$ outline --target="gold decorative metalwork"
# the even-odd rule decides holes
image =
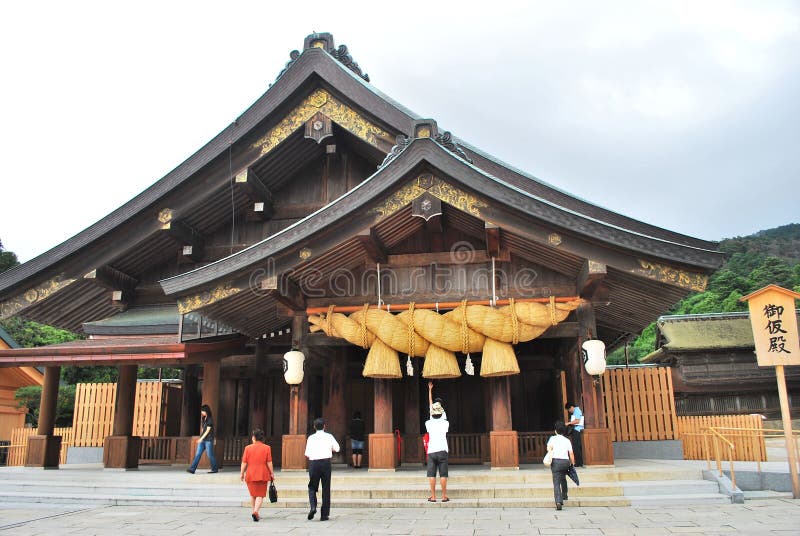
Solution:
[[[379,140],[392,145],[394,139],[392,135],[370,122],[354,110],[336,99],[327,91],[323,89],[317,89],[306,98],[276,125],[267,132],[267,134],[254,143],[252,147],[260,150],[260,156],[267,154],[284,140],[301,127],[318,112],[322,112],[334,122],[357,137],[380,149]]]
[[[703,292],[706,288],[708,276],[702,274],[689,272],[673,267],[639,259],[638,262],[641,268],[633,270],[634,273],[662,282],[671,284],[690,289],[699,292]]]
[[[300,259],[305,260],[306,260],[311,257],[312,253],[310,249],[306,248],[304,248],[300,250],[299,255]]]
[[[22,310],[44,300],[64,288],[75,282],[76,278],[65,278],[62,274],[38,286],[30,288],[20,295],[0,303],[0,319],[6,319],[16,314]]]
[[[481,218],[480,208],[489,206],[475,196],[453,186],[437,177],[425,174],[418,177],[411,181],[393,194],[380,205],[373,208],[370,213],[376,214],[380,220],[396,212],[407,205],[427,191],[436,198],[474,216]]]
[[[177,299],[178,310],[180,314],[185,314],[191,312],[219,301],[225,299],[242,291],[242,289],[234,286],[230,283],[224,283],[209,291],[205,291],[195,295]]]
[[[173,209],[165,208],[160,211],[158,215],[158,219],[162,224],[163,228],[169,228],[169,224],[170,224],[173,217]]]
[[[323,40],[316,40],[311,43],[311,47],[325,49],[327,43]]]
[[[557,246],[561,244],[562,240],[561,236],[556,233],[552,233],[548,235],[548,243],[553,246]]]
[[[417,137],[420,138],[430,138],[431,136],[431,129],[428,127],[420,127],[417,132]]]

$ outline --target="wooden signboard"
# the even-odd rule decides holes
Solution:
[[[760,366],[791,365],[800,365],[800,343],[798,337],[798,328],[795,310],[795,299],[800,299],[800,294],[782,288],[775,285],[769,285],[743,298],[748,302],[758,364]]]

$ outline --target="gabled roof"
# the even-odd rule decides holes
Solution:
[[[88,335],[144,335],[177,334],[179,330],[179,315],[175,304],[170,305],[134,307],[107,319],[85,323],[83,331]]]
[[[0,275],[0,302],[25,292],[49,278],[53,294],[83,275],[78,267],[92,270],[98,266],[84,266],[98,256],[103,245],[113,241],[124,246],[137,259],[140,245],[129,237],[117,240],[115,231],[138,226],[156,215],[165,199],[174,198],[180,188],[187,187],[219,158],[261,129],[279,124],[288,109],[318,88],[324,88],[388,133],[413,137],[421,118],[376,89],[351,68],[348,52],[333,48],[333,39],[327,34],[311,34],[301,55],[297,54],[272,86],[232,124],[179,166],[127,203],[85,230],[40,256]],[[448,169],[468,186],[479,190],[489,183],[502,197],[502,201],[517,211],[531,209],[533,216],[572,233],[651,257],[660,258],[707,273],[721,265],[723,255],[716,251],[716,244],[669,231],[623,216],[570,195],[454,138],[464,151],[471,164],[447,152],[432,141],[414,142],[403,156],[375,173],[366,184],[345,195],[349,202],[359,197],[364,203],[378,195],[373,184],[395,182],[411,166],[423,163]],[[236,272],[269,254],[288,237],[296,237],[308,231],[303,225],[294,226],[227,259],[164,281],[163,288],[169,294],[179,294],[199,284]],[[101,307],[102,293],[89,294],[83,282],[60,294],[80,294],[87,301],[81,310],[92,310],[93,317],[83,317],[81,323],[109,315],[110,307]],[[333,224],[332,214],[342,207],[335,202],[303,220]],[[320,41],[327,43],[326,48],[315,48]],[[66,265],[73,272],[64,274]]]
[[[400,182],[407,179],[407,174],[423,165],[429,165],[468,188],[521,213],[586,238],[649,256],[655,256],[696,266],[709,271],[718,268],[722,258],[719,252],[685,245],[631,231],[556,205],[489,174],[443,147],[431,138],[412,139],[402,152],[370,177],[323,208],[270,237],[228,257],[196,269],[161,281],[162,287],[167,295],[181,294],[197,287],[253,267],[268,258],[277,257],[323,230],[342,223],[364,219],[364,209]],[[371,219],[365,218],[365,224],[369,224]]]

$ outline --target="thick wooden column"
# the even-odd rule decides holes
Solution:
[[[402,460],[403,463],[418,463],[424,460],[424,452],[422,449],[420,420],[421,412],[419,375],[407,376],[402,380],[403,384],[404,402],[404,418]]]
[[[519,458],[518,435],[513,429],[511,407],[510,385],[508,376],[488,378],[491,401],[492,430],[490,434],[491,469],[500,468],[519,469]]]
[[[392,387],[391,380],[375,378],[373,382],[374,388],[374,429],[375,433],[369,434],[369,470],[389,470],[394,471],[397,465],[396,446],[392,426]]]
[[[287,471],[304,470],[308,462],[304,456],[308,425],[308,395],[307,391],[308,379],[304,379],[303,384],[296,386],[291,386],[289,392],[289,433],[282,436],[282,460],[281,471]],[[308,349],[304,346],[305,334],[308,329],[306,316],[304,312],[296,312],[293,319],[291,332],[292,336],[292,348],[300,350],[308,358]]]
[[[222,414],[220,404],[220,371],[221,365],[219,359],[211,359],[203,363],[202,405],[208,405],[212,412],[213,423],[216,428],[214,431],[215,442],[214,447],[214,452],[218,467],[223,468],[224,448],[225,443],[224,434],[227,423],[222,423]],[[199,468],[210,468],[210,462],[205,455],[198,466]],[[199,438],[199,435],[193,438],[192,447],[189,452],[192,459],[194,457],[196,442]],[[199,418],[197,428],[199,434]]]
[[[29,437],[25,465],[29,467],[39,467],[47,469],[58,469],[59,465],[61,442],[61,436],[53,436],[56,418],[58,390],[61,366],[46,366],[45,370],[44,381],[40,402],[39,422],[37,435]]]
[[[346,412],[344,391],[346,382],[347,356],[347,347],[335,347],[330,350],[331,355],[328,361],[327,371],[323,379],[325,383],[323,393],[323,415],[327,424],[327,431],[335,436],[341,447],[340,453],[335,453],[332,459],[333,463],[347,463],[345,457],[347,450],[345,443],[348,421]]]
[[[583,302],[576,311],[579,327],[577,350],[580,367],[579,371],[581,390],[580,406],[584,414],[584,421],[585,427],[582,436],[583,456],[585,465],[611,465],[614,460],[610,429],[605,426],[605,414],[603,401],[600,391],[600,382],[588,374],[584,368],[582,356],[582,343],[597,336],[594,306],[589,302]]]
[[[136,391],[138,365],[122,365],[117,368],[119,370],[116,393],[116,400],[112,435],[105,438],[103,455],[104,467],[119,469],[133,469],[138,468],[138,463],[141,438],[133,436],[133,419]]]
[[[198,376],[196,364],[185,367],[183,374],[181,418],[180,436],[185,437],[192,436],[198,434],[200,400],[198,386]]]

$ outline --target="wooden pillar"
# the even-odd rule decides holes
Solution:
[[[44,381],[40,402],[39,424],[36,436],[29,436],[25,465],[29,467],[38,467],[46,469],[58,469],[59,465],[61,442],[61,436],[53,436],[57,410],[57,400],[61,366],[46,366],[45,370]]]
[[[502,468],[519,469],[519,457],[518,436],[517,432],[513,430],[512,421],[510,387],[508,376],[488,378],[490,391],[491,403],[492,430],[490,434],[491,469]]]
[[[183,375],[182,398],[180,435],[184,437],[192,436],[198,434],[199,413],[200,401],[198,387],[197,365],[191,365],[184,368]]]
[[[344,391],[346,383],[347,355],[347,347],[334,347],[329,350],[331,356],[327,363],[327,372],[324,377],[323,402],[323,415],[327,424],[327,431],[333,435],[342,447],[339,453],[335,453],[332,459],[333,463],[347,463],[345,457],[347,450],[345,443],[348,421],[346,412]]]
[[[282,436],[282,454],[281,467],[282,471],[304,470],[308,462],[304,456],[308,425],[308,398],[307,387],[309,380],[304,377],[303,384],[296,386],[291,386],[289,390],[289,433]],[[299,350],[308,358],[308,349],[304,346],[305,334],[308,329],[306,316],[304,312],[296,312],[293,318],[291,331],[292,337],[292,348]]]
[[[397,463],[395,437],[393,433],[392,412],[392,385],[390,379],[373,379],[374,391],[374,433],[369,434],[369,470],[395,470]]]
[[[574,403],[579,403],[584,415],[584,421],[585,427],[582,435],[583,457],[585,465],[608,465],[613,464],[613,450],[610,429],[606,427],[603,399],[600,393],[600,382],[588,374],[583,366],[582,351],[582,345],[585,341],[596,337],[597,333],[594,308],[591,302],[583,302],[576,311],[579,328],[579,332],[576,353],[576,358],[579,362],[581,397]]]
[[[420,376],[416,374],[412,376],[407,376],[403,379],[404,407],[403,447],[401,461],[404,463],[418,463],[424,460],[424,452],[422,449],[420,419],[421,412],[420,389]]]
[[[219,359],[211,359],[203,363],[202,405],[208,405],[212,412],[212,417],[216,430],[214,431],[215,437],[214,452],[218,467],[223,468],[225,439],[224,438],[224,432],[227,424],[222,422],[222,413],[220,405],[220,373],[221,365]],[[211,464],[205,455],[198,466],[200,468],[209,468]],[[192,449],[190,449],[190,458],[194,458],[194,451],[199,435],[193,436]],[[197,424],[198,435],[199,433],[199,418]]]
[[[138,464],[140,445],[140,437],[133,437],[133,418],[136,394],[137,371],[138,365],[122,365],[117,368],[119,372],[117,384],[115,409],[112,435],[105,438],[104,443],[103,459],[105,468],[126,469],[133,469],[138,468]]]

